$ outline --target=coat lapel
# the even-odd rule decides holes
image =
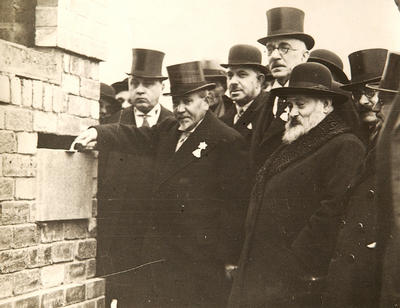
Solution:
[[[237,129],[237,130],[241,128],[246,127],[255,120],[256,120],[258,115],[259,115],[261,108],[263,104],[263,96],[264,95],[260,94],[243,114],[233,126],[233,128]]]

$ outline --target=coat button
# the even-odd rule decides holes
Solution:
[[[364,231],[364,227],[363,223],[359,222],[358,224],[357,222],[357,228],[362,231]]]
[[[372,199],[370,200],[374,199],[375,193],[375,191],[371,189],[368,191],[368,195],[369,199]]]
[[[348,263],[353,264],[355,262],[356,258],[354,254],[349,254],[347,260],[348,258]]]
[[[344,228],[345,224],[346,226],[346,221],[342,219],[341,219],[339,223],[340,224],[340,228]]]

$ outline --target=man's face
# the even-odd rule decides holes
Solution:
[[[210,106],[215,105],[219,103],[223,100],[222,98],[223,94],[224,96],[225,90],[221,82],[216,80],[211,81],[210,79],[210,82],[212,82],[216,84],[215,88],[214,89],[209,91],[210,105]]]
[[[115,95],[115,98],[121,103],[121,107],[124,109],[129,107],[130,105],[131,107],[130,98],[130,92],[128,91],[121,91]]]
[[[159,98],[163,90],[163,86],[162,82],[158,79],[146,78],[142,78],[134,76],[129,77],[129,84],[130,100],[133,105],[140,111],[144,113],[148,113],[152,108],[158,104]]]
[[[195,127],[204,117],[209,107],[206,97],[208,95],[207,91],[199,91],[193,93],[182,96],[177,97],[173,97],[173,110],[175,117],[178,121],[180,126],[179,129],[185,131],[189,131]]]
[[[285,132],[283,138],[283,142],[288,144],[294,141],[303,135],[307,134],[311,129],[319,124],[333,108],[330,101],[325,101],[315,97],[300,95],[288,96],[286,100],[288,104],[289,113],[289,117],[285,127]]]
[[[376,104],[374,108],[374,112],[376,112],[378,116],[378,117],[381,121],[385,121],[388,117],[395,97],[395,93],[391,93],[382,91],[379,91],[378,98],[379,96],[379,103]]]
[[[292,71],[294,67],[302,63],[308,62],[309,53],[304,42],[297,39],[283,38],[281,39],[271,39],[266,45],[268,57],[269,68],[274,78],[286,82],[289,78]]]
[[[240,105],[244,105],[257,97],[260,93],[264,79],[263,75],[255,70],[247,67],[238,66],[236,67],[229,67],[227,74],[227,84],[231,99],[236,102]]]
[[[378,121],[377,113],[379,112],[379,106],[377,106],[379,100],[377,91],[370,89],[365,87],[365,85],[360,85],[352,90],[352,98],[356,109],[360,119],[364,124],[371,125]]]
[[[119,104],[111,98],[105,97],[100,97],[99,103],[100,105],[99,109],[99,113],[100,121],[111,116],[114,113],[120,110],[120,104]]]

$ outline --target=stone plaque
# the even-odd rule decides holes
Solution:
[[[94,153],[68,153],[64,150],[42,149],[37,149],[37,179],[36,220],[41,221],[60,220],[81,219],[90,218],[92,211],[93,185],[93,176],[96,165],[96,159]]]

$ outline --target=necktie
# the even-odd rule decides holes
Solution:
[[[142,114],[139,116],[143,118],[142,127],[150,127],[150,125],[147,119],[147,118],[150,116],[146,114]]]
[[[182,145],[187,139],[191,133],[191,132],[187,131],[189,132],[183,131],[177,143],[175,151],[176,153]]]
[[[237,112],[237,113],[234,118],[234,124],[236,124],[241,116],[244,114],[244,110],[243,107],[238,107]]]

